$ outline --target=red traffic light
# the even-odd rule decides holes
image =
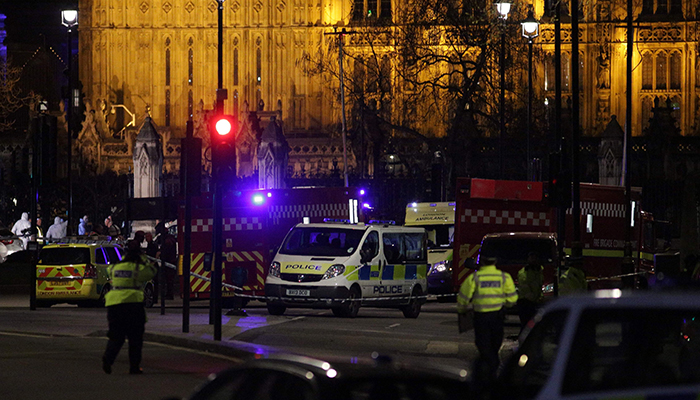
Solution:
[[[211,121],[211,131],[223,139],[223,137],[230,135],[232,136],[235,135],[235,127],[236,125],[233,116],[227,115],[220,115],[214,117]]]

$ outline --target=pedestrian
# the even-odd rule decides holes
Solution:
[[[521,332],[526,327],[527,323],[533,319],[539,307],[543,300],[543,292],[542,287],[544,279],[543,268],[540,262],[538,252],[529,252],[527,258],[527,265],[518,271],[518,298],[517,305],[521,328]]]
[[[56,216],[54,220],[54,224],[49,227],[46,234],[46,238],[50,240],[56,240],[64,238],[66,235],[67,225],[67,221],[63,221],[60,217]]]
[[[175,287],[176,271],[174,267],[177,263],[177,240],[164,226],[159,233],[161,241],[159,256],[161,260],[161,267],[164,268],[163,273],[165,280],[166,288],[165,299],[174,299]]]
[[[570,265],[570,266],[561,276],[559,284],[559,295],[568,295],[587,292],[588,286],[585,273],[583,269],[583,261],[582,257],[572,257],[568,260]]]
[[[107,216],[109,217],[105,218],[104,224],[106,231],[105,233],[112,238],[115,239],[120,236],[120,231],[119,227],[115,224],[114,224],[111,216]]]
[[[129,352],[130,374],[139,374],[144,373],[140,367],[146,319],[144,304],[143,284],[155,276],[156,269],[141,252],[140,243],[131,240],[127,247],[127,254],[122,261],[109,267],[108,272],[111,282],[111,289],[105,296],[105,304],[107,308],[108,330],[108,342],[102,360],[102,367],[105,373],[110,374],[112,370],[112,366],[126,338],[129,342]]]
[[[17,236],[20,237],[23,244],[23,248],[26,249],[29,241],[29,232],[31,228],[31,223],[29,219],[29,213],[23,212],[20,219],[16,221],[11,230],[12,233]]]
[[[158,246],[154,241],[153,239],[153,235],[151,232],[147,232],[146,234],[145,232],[146,250],[146,255],[150,257],[157,258],[158,252],[159,251]]]
[[[84,215],[80,220],[80,222],[78,228],[78,235],[87,235],[91,232],[91,228],[89,225],[89,219],[87,215]]]
[[[498,353],[502,343],[504,332],[505,307],[511,307],[516,304],[518,297],[512,277],[507,273],[496,268],[496,257],[479,256],[479,269],[468,276],[460,288],[457,299],[457,311],[461,314],[467,314],[471,302],[474,311],[473,320],[475,343],[479,353],[474,366],[474,379],[478,387],[477,391],[485,389],[494,382],[500,362]]]

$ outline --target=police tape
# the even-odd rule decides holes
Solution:
[[[618,275],[607,277],[602,277],[586,279],[587,283],[594,282],[610,280],[618,280],[622,278],[628,277],[641,276],[647,273],[648,272],[642,271],[638,272],[632,273]]]

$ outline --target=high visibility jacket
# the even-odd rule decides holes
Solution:
[[[470,301],[475,312],[488,312],[499,311],[503,306],[510,307],[514,305],[517,301],[518,297],[512,277],[508,274],[497,269],[495,265],[487,265],[481,267],[466,278],[460,289],[457,300],[458,313],[463,313],[467,312]]]
[[[562,275],[560,279],[559,292],[560,295],[564,295],[571,294],[578,292],[583,292],[587,291],[587,283],[585,273],[579,268],[573,267],[569,267]]]
[[[105,296],[106,301],[105,305],[108,306],[127,303],[140,303],[144,302],[143,284],[153,278],[156,273],[156,267],[148,261],[146,257],[142,255],[139,262],[122,262],[112,265],[108,268],[108,272],[111,283],[111,289]]]
[[[542,287],[544,279],[543,274],[543,267],[540,266],[536,269],[528,269],[527,267],[523,267],[518,273],[518,298],[520,299],[527,300],[538,303],[542,301],[543,297]]]

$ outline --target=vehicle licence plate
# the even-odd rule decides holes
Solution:
[[[53,287],[58,286],[67,286],[71,283],[70,282],[66,280],[67,281],[50,281],[48,282],[49,286]]]
[[[287,289],[286,291],[286,295],[291,296],[303,296],[307,297],[310,296],[310,290],[306,289]]]

